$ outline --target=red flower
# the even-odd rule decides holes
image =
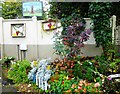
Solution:
[[[68,38],[63,38],[63,40],[68,40]]]
[[[21,32],[17,31],[16,32],[17,37],[18,35],[18,34]]]
[[[64,84],[64,81],[62,81],[62,84]]]
[[[54,82],[54,79],[52,77],[52,82]]]
[[[48,27],[51,29],[52,24],[50,23],[49,22]]]
[[[67,42],[63,42],[64,45],[69,45],[69,43]]]

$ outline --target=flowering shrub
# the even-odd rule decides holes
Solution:
[[[89,38],[90,33],[91,35],[91,30],[89,29],[85,29],[86,26],[85,21],[82,17],[81,19],[79,14],[72,13],[74,14],[71,14],[68,18],[60,20],[62,21],[63,31],[62,31],[60,36],[59,33],[55,35],[55,47],[54,47],[56,51],[56,53],[63,56],[63,57],[72,58],[76,57],[76,56],[80,55],[80,51],[81,53],[80,49],[84,46],[84,42],[88,40]]]
[[[50,86],[51,84],[50,90],[53,92],[64,92],[68,93],[73,92],[86,92],[84,93],[89,92],[100,92],[100,88],[101,90],[100,86],[101,86],[99,82],[94,83],[90,83],[85,80],[75,80],[74,78],[70,79],[65,74],[62,74],[58,75],[51,77]]]
[[[66,58],[62,58],[64,59],[60,60],[56,58],[52,64],[53,66],[54,69],[55,67],[55,74],[59,74],[62,72],[60,71],[67,73],[69,77],[74,77],[73,72],[74,65],[77,63],[73,60],[69,60]]]

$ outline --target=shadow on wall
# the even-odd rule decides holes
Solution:
[[[0,46],[0,60],[1,58],[1,44]]]
[[[55,54],[54,55],[54,51],[53,46],[55,45],[28,45],[27,48],[28,46],[28,50],[26,52],[26,59],[30,60],[30,61],[39,59],[48,58],[52,58],[53,61],[56,57],[60,57],[58,56]],[[86,56],[90,56],[101,55],[102,51],[102,49],[100,46],[99,48],[95,47],[95,45],[90,44],[88,45],[89,44],[85,45],[84,49],[83,47],[82,50],[83,54],[81,55]],[[15,59],[21,59],[21,54],[19,49],[19,56],[18,54],[18,50],[17,45],[6,45],[4,46],[5,48],[5,55],[8,56],[13,56],[17,58]],[[25,54],[22,54],[22,58],[24,55]]]

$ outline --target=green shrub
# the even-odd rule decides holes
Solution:
[[[17,61],[16,64],[11,65],[11,67],[8,72],[8,78],[13,80],[15,83],[19,83],[23,82],[24,83],[29,81],[27,75],[27,70],[30,69],[30,62],[26,60],[22,60],[24,61]]]
[[[76,78],[85,79],[89,81],[93,81],[92,82],[95,80],[93,79],[97,77],[96,76],[93,72],[92,70],[95,70],[95,66],[94,65],[91,61],[87,60],[85,61],[80,64],[75,64],[73,71],[73,73]]]
[[[10,67],[11,62],[15,60],[15,57],[9,56],[5,56],[2,60],[3,63],[1,64],[6,67]]]

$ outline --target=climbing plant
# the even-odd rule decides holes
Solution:
[[[105,52],[109,49],[107,49],[112,40],[112,30],[110,26],[110,15],[111,3],[109,2],[92,2],[91,4],[90,2],[89,11],[89,17],[93,20],[94,26],[93,28],[95,40],[98,47],[101,46],[103,47],[103,51]]]

